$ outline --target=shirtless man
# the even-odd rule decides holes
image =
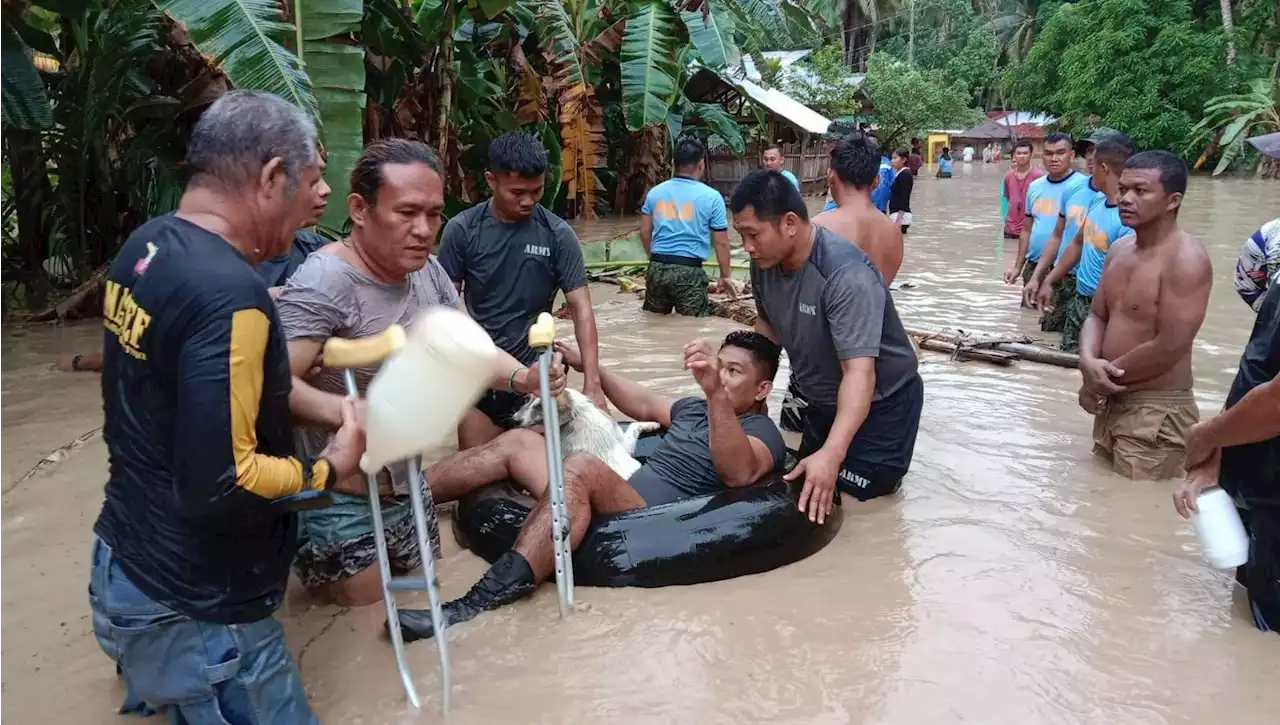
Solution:
[[[890,285],[893,281],[903,260],[903,242],[901,233],[895,224],[872,203],[871,192],[878,179],[880,155],[879,147],[873,140],[858,132],[842,137],[831,151],[828,175],[828,185],[837,207],[814,217],[814,223],[831,230],[843,238],[851,240],[870,258]]]
[[[1177,227],[1177,215],[1187,184],[1187,166],[1168,151],[1148,151],[1129,157],[1119,180],[1119,212],[1121,221],[1136,233],[1111,247],[1080,339],[1080,365],[1083,381],[1079,396],[1081,407],[1095,415],[1094,436],[1095,450],[1110,457],[1117,473],[1136,479],[1166,479],[1179,474],[1185,457],[1188,432],[1199,416],[1192,392],[1191,347],[1205,316],[1212,280],[1211,262],[1203,246]]]

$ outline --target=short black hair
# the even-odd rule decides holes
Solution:
[[[772,143],[765,146],[761,153],[762,155],[770,150],[774,150],[778,151],[781,156],[783,152],[780,144]]]
[[[1188,181],[1188,168],[1184,161],[1176,155],[1168,151],[1162,150],[1149,150],[1130,156],[1125,165],[1126,169],[1153,169],[1159,171],[1159,179],[1166,193],[1185,193]]]
[[[492,171],[517,173],[522,178],[532,178],[545,174],[548,168],[548,159],[546,150],[534,136],[520,132],[509,132],[494,139],[490,143],[488,150],[488,169]]]
[[[677,143],[673,157],[676,170],[687,169],[695,166],[704,158],[705,148],[700,140],[690,137],[685,137]]]
[[[1071,134],[1063,131],[1056,131],[1047,136],[1044,143],[1045,145],[1063,142],[1065,142],[1074,148],[1074,143]]]
[[[780,363],[781,347],[765,336],[752,330],[735,330],[725,337],[721,347],[734,347],[742,349],[750,353],[755,362],[763,366],[768,378],[771,382],[776,376]]]
[[[900,157],[904,159],[908,159],[910,155],[910,151],[905,148],[900,148],[894,151],[894,156]]]
[[[1098,143],[1094,149],[1094,163],[1105,163],[1109,168],[1118,172],[1122,170],[1129,157],[1133,155],[1134,149],[1132,142],[1127,135],[1121,134]]]
[[[1034,151],[1034,146],[1030,140],[1023,139],[1017,141],[1013,146],[1012,151],[1016,151],[1020,148],[1026,148],[1030,151]]]
[[[879,149],[875,141],[858,132],[854,132],[840,138],[830,153],[830,165],[840,180],[857,188],[864,188],[873,185],[878,174],[879,160]]]
[[[949,154],[951,150],[949,146],[944,146],[942,150],[943,155],[944,154]]]
[[[730,199],[730,212],[737,214],[750,205],[759,219],[767,221],[777,221],[789,212],[795,213],[802,221],[808,221],[808,213],[799,190],[781,172],[771,169],[758,169],[746,175],[735,189]]]
[[[425,164],[443,178],[443,167],[437,154],[428,146],[421,142],[405,138],[385,138],[373,142],[366,146],[358,157],[349,174],[349,185],[352,193],[358,194],[365,199],[368,204],[375,205],[378,193],[383,182],[383,166],[395,164]]]

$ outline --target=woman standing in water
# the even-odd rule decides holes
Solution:
[[[895,175],[890,188],[889,213],[890,217],[900,228],[905,235],[912,222],[912,215],[910,205],[910,200],[913,189],[914,175],[907,167],[909,156],[909,150],[900,147],[894,154],[891,160]]]

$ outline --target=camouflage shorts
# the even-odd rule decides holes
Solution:
[[[1025,288],[1026,285],[1030,280],[1034,272],[1037,263],[1028,259],[1024,261],[1024,264],[1021,271],[1022,286]],[[1023,298],[1020,303],[1020,307],[1029,309],[1029,305],[1026,304],[1025,298]]]
[[[300,522],[301,545],[294,561],[294,568],[304,586],[313,587],[347,579],[377,564],[377,548],[368,498],[334,493],[331,507],[303,512]],[[382,511],[389,561],[393,575],[405,575],[422,564],[421,555],[409,501],[405,497],[390,504],[384,499]],[[429,490],[424,485],[428,543],[437,559],[441,557],[439,525]]]
[[[1068,303],[1075,294],[1077,284],[1075,273],[1069,273],[1053,285],[1052,311],[1047,311],[1042,314],[1040,324],[1042,332],[1063,332],[1063,322],[1065,318]]]
[[[696,317],[708,316],[712,312],[707,290],[709,279],[702,266],[688,266],[655,261],[651,261],[645,276],[646,289],[643,310],[667,315],[674,310],[677,314]]]
[[[1066,312],[1063,320],[1061,350],[1075,353],[1079,351],[1079,338],[1083,325],[1089,314],[1093,296],[1085,296],[1077,293],[1073,295],[1066,304]]]

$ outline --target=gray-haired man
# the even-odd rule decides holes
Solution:
[[[283,253],[314,204],[320,179],[316,129],[302,111],[274,95],[235,90],[210,106],[193,130],[186,159],[192,175],[176,213],[149,220],[128,238],[110,269],[104,295],[104,435],[111,465],[104,506],[96,523],[89,591],[95,635],[127,682],[125,712],[169,707],[175,722],[291,725],[316,722],[274,611],[283,601],[290,563],[297,549],[296,509],[326,505],[329,492],[352,480],[365,438],[351,401],[344,403],[341,429],[317,458],[296,455],[289,406],[290,362],[275,305],[252,265]]]

